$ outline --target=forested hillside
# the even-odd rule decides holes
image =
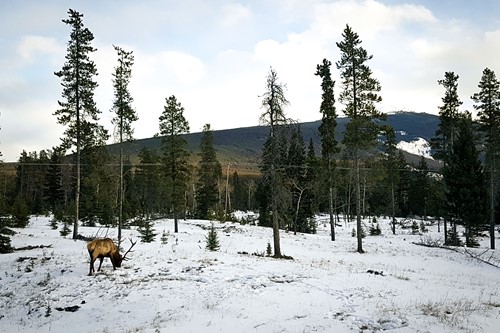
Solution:
[[[232,163],[237,164],[239,170],[246,170],[253,173],[257,172],[263,144],[269,134],[269,126],[254,126],[248,127],[213,131],[214,145],[219,159],[223,164]],[[434,135],[439,123],[438,116],[425,113],[403,112],[397,112],[388,115],[385,122],[395,129],[397,143],[403,141],[410,142],[418,138],[422,138],[429,142]],[[135,160],[141,149],[146,148],[157,150],[161,147],[161,137],[150,137],[152,138],[139,139],[125,145],[125,153]],[[299,123],[305,143],[313,140],[317,156],[320,154],[321,142],[318,131],[321,121]],[[199,150],[202,132],[185,134],[188,144],[188,148],[195,157]],[[338,125],[336,134],[337,140],[341,141],[345,130],[345,125],[349,119],[345,117],[340,117],[338,121]],[[418,164],[419,157],[409,152],[404,152],[409,163]],[[107,146],[111,154],[118,154],[119,144],[112,144]],[[429,166],[434,169],[439,168],[440,164],[429,159]]]

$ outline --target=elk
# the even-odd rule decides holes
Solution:
[[[100,271],[103,260],[106,257],[110,258],[114,271],[117,267],[121,267],[122,261],[127,260],[126,256],[131,250],[136,243],[130,239],[131,247],[127,250],[123,256],[119,252],[119,247],[109,238],[102,239],[96,239],[92,241],[87,244],[87,248],[90,256],[90,263],[89,276],[92,276],[92,273],[95,272],[94,267],[94,263],[99,257],[100,263],[97,271]]]

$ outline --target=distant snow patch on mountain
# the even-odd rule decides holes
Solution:
[[[422,138],[418,138],[410,142],[402,141],[401,141],[397,144],[397,148],[399,149],[418,156],[423,156],[430,159],[433,159],[430,153],[430,146],[429,142]]]

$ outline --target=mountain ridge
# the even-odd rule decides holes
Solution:
[[[237,165],[242,169],[255,170],[258,165],[262,147],[269,132],[269,126],[251,126],[231,129],[213,130],[214,147],[218,154],[218,158],[222,165]],[[439,117],[431,114],[402,111],[388,114],[386,120],[378,123],[391,125],[396,133],[396,143],[403,141],[410,142],[419,138],[429,141],[434,136],[439,124]],[[132,160],[136,159],[139,152],[144,148],[160,150],[162,137],[156,137],[139,139],[127,144],[125,150]],[[319,156],[321,144],[318,130],[321,120],[299,123],[306,146],[311,138]],[[195,132],[184,135],[188,143],[188,149],[197,159],[202,132]],[[336,135],[338,142],[342,140],[345,125],[350,120],[345,117],[337,118],[337,131]],[[406,151],[405,156],[409,162],[416,164],[420,157]],[[117,154],[119,144],[112,144],[107,146],[111,154]],[[430,168],[440,168],[437,161],[429,160]]]

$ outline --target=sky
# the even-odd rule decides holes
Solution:
[[[30,152],[59,146],[64,128],[53,114],[57,110],[62,90],[60,79],[53,74],[64,65],[70,27],[62,22],[70,8],[82,13],[84,25],[92,32],[95,38],[92,44],[98,50],[90,55],[98,70],[95,100],[100,112],[100,124],[113,133],[111,105],[113,101],[112,74],[118,61],[113,44],[133,53],[135,57],[130,88],[139,120],[133,123],[136,139],[151,137],[159,132],[159,119],[167,97],[175,95],[183,107],[191,132],[199,132],[207,122],[215,130],[258,125],[266,77],[271,67],[277,72],[280,82],[286,85],[286,96],[290,102],[285,111],[288,117],[302,122],[320,120],[321,86],[320,78],[314,75],[317,65],[325,58],[331,61],[336,95],[340,92],[339,74],[335,66],[340,57],[337,44],[347,23],[359,34],[363,47],[374,57],[367,63],[382,86],[380,94],[384,100],[377,106],[382,112],[409,111],[437,114],[444,90],[437,82],[449,70],[459,75],[459,94],[465,110],[474,111],[470,96],[475,93],[483,70],[487,67],[498,73],[500,69],[500,1],[494,0],[264,0],[229,1],[223,0],[146,0],[142,1],[124,0],[95,1],[29,0],[18,1],[0,0],[0,150],[3,162],[16,161],[23,150]],[[343,104],[337,103],[337,111],[342,115]]]

